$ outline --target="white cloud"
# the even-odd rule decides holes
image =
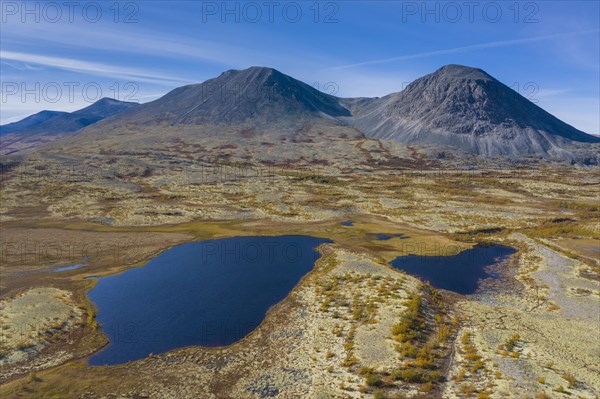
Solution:
[[[48,67],[56,68],[68,71],[125,80],[131,79],[131,80],[151,83],[166,86],[173,86],[173,84],[188,84],[193,82],[189,80],[163,74],[143,69],[117,66],[106,64],[79,60],[75,59],[40,55],[7,51],[0,51],[0,58],[29,64],[42,65]]]
[[[16,48],[21,43],[29,43],[33,41],[41,45],[48,43],[55,47],[59,47],[67,43],[69,47],[76,47],[113,52],[142,54],[157,57],[200,60],[235,67],[253,66],[257,59],[272,63],[276,61],[279,57],[268,54],[260,53],[252,49],[232,45],[222,42],[200,39],[196,35],[182,36],[156,35],[149,31],[108,28],[92,29],[82,29],[78,24],[54,24],[50,30],[43,24],[19,24],[7,26],[3,33],[3,47],[10,46]]]
[[[567,89],[557,89],[548,88],[544,89],[539,89],[534,95],[534,97],[541,98],[553,97],[559,95],[563,95],[572,91],[573,90]]]

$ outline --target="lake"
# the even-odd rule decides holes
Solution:
[[[118,275],[100,278],[96,286],[88,294],[98,309],[97,318],[103,331],[109,338],[109,344],[89,359],[90,365],[113,365],[144,358],[151,353],[158,354],[177,348],[194,345],[215,347],[230,345],[246,336],[262,322],[269,308],[284,299],[306,273],[310,271],[320,256],[315,247],[330,240],[305,236],[278,236],[274,237],[236,237],[183,244],[166,251],[151,260],[144,266],[128,270]]]
[[[429,281],[433,287],[440,288],[463,294],[473,294],[477,289],[480,280],[488,278],[496,278],[499,276],[490,270],[490,266],[506,260],[511,255],[517,251],[510,247],[499,245],[486,246],[479,245],[454,255],[444,256],[428,256],[414,255],[400,256],[391,262],[392,266],[407,273],[415,276],[424,281]]]

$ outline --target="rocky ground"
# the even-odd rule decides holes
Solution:
[[[596,256],[600,231],[598,200],[598,170],[544,166],[536,169],[458,170],[447,163],[444,170],[332,168],[326,165],[312,171],[299,164],[274,167],[191,162],[180,155],[115,157],[111,164],[75,161],[76,169],[62,158],[36,157],[2,174],[0,281],[2,314],[2,397],[145,398],[437,398],[594,398],[598,397],[600,265]],[[272,309],[261,326],[245,339],[225,349],[183,348],[122,366],[88,367],[85,358],[107,342],[94,320],[94,308],[85,295],[95,282],[87,277],[112,274],[142,264],[156,254],[182,242],[220,237],[304,233],[332,239],[335,243],[322,246],[323,258],[286,299]],[[468,297],[436,290],[387,266],[387,262],[402,254],[445,255],[468,248],[479,242],[499,242],[520,250],[507,264],[498,266],[505,278]],[[5,327],[16,321],[33,320],[57,337],[27,336],[33,346],[21,346]],[[54,268],[86,262],[86,267],[54,274]],[[403,234],[382,242],[373,237],[375,233]],[[383,150],[357,143],[371,155]],[[341,226],[343,220],[353,220],[353,227]],[[409,331],[421,332],[417,339]]]
[[[459,301],[456,305],[467,319],[458,335],[466,337],[461,349],[470,344],[484,362],[484,372],[472,373],[472,362],[459,354],[451,372],[451,382],[446,386],[445,397],[461,397],[468,388],[487,389],[495,394],[489,397],[563,397],[596,398],[600,389],[597,377],[600,370],[599,330],[600,320],[600,286],[598,282],[579,277],[580,269],[588,269],[586,265],[565,257],[534,241],[521,234],[515,234],[512,238],[525,245],[522,249],[517,267],[513,272],[513,290],[505,289],[499,292],[489,292],[467,301]],[[586,287],[583,295],[578,293],[581,286]]]
[[[15,297],[3,300],[0,304],[0,322],[2,326],[0,340],[0,366],[4,369],[13,364],[22,363],[29,357],[35,358],[46,347],[61,336],[66,336],[74,330],[81,321],[82,311],[76,307],[70,292],[53,288],[44,287],[27,291]]]

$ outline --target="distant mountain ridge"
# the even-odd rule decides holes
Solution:
[[[47,143],[77,132],[82,129],[104,119],[115,115],[140,104],[132,102],[125,102],[105,97],[82,109],[73,112],[51,111],[45,110],[16,122],[0,126],[0,152],[7,153],[36,148]]]
[[[30,116],[20,121],[0,126],[0,134],[17,133],[24,135],[31,135],[41,133],[52,135],[52,134],[73,132],[97,122],[105,118],[140,104],[132,102],[125,102],[105,97],[84,108],[73,112],[49,111],[45,110]]]
[[[16,122],[3,125],[0,126],[0,134],[5,134],[17,132],[39,125],[55,117],[68,114],[68,112],[56,111],[51,111],[45,110],[38,113],[29,116],[21,120]]]

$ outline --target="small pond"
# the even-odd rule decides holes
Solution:
[[[480,280],[488,278],[496,278],[500,276],[490,270],[491,266],[506,260],[511,255],[517,251],[510,247],[499,245],[484,246],[479,245],[454,255],[444,256],[429,256],[413,255],[401,256],[390,262],[393,267],[415,276],[424,281],[429,281],[433,287],[449,290],[462,294],[473,294],[477,289]]]
[[[274,237],[238,237],[190,243],[177,246],[155,257],[142,267],[131,269],[117,275],[100,278],[95,288],[88,293],[98,310],[97,320],[109,338],[109,344],[90,358],[90,365],[113,365],[144,358],[151,353],[158,354],[177,348],[193,345],[208,346],[225,346],[240,340],[256,328],[263,320],[269,308],[284,299],[306,273],[311,271],[320,254],[315,250],[320,244],[332,241],[306,236],[278,236]]]
[[[75,265],[66,266],[53,269],[52,268],[52,272],[60,272],[74,270],[83,267],[87,266],[87,264],[73,264]]]
[[[369,233],[369,236],[375,239],[375,240],[384,241],[389,240],[395,237],[397,237],[401,239],[404,239],[408,237],[401,233],[394,234],[382,233]]]

